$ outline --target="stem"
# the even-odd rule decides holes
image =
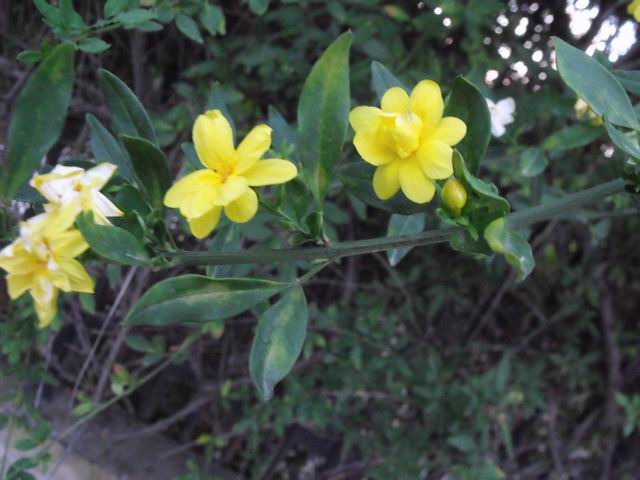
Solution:
[[[316,247],[212,253],[208,252],[166,252],[174,259],[170,266],[181,265],[213,265],[246,264],[321,260],[327,260],[356,255],[378,252],[396,248],[421,246],[446,242],[460,227],[448,227],[415,234],[391,237],[383,237],[336,243],[327,247]],[[545,204],[510,214],[507,218],[512,228],[520,228],[555,217],[563,213],[583,207],[600,199],[624,190],[625,182],[621,179],[616,179]]]

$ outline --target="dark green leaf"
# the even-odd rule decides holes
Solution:
[[[129,0],[108,0],[105,4],[103,9],[105,18],[110,18],[118,14],[124,10],[129,4]]]
[[[200,22],[208,32],[212,35],[220,34],[224,35],[226,32],[226,25],[224,13],[222,11],[219,7],[206,3],[203,8],[200,18]]]
[[[520,173],[526,177],[534,177],[539,175],[544,171],[548,164],[547,158],[543,150],[534,146],[523,151],[520,157]]]
[[[204,168],[198,157],[193,143],[189,142],[181,143],[181,150],[185,155],[187,159],[189,166],[195,170],[198,170]]]
[[[121,265],[148,266],[149,262],[148,256],[141,242],[127,230],[111,225],[99,225],[94,223],[91,214],[78,216],[76,223],[82,235],[93,251],[108,261]]]
[[[74,31],[81,28],[86,27],[86,25],[81,16],[75,11],[72,0],[58,0],[61,22],[63,28],[68,31]]]
[[[340,155],[347,133],[350,101],[349,54],[352,38],[351,31],[343,34],[330,45],[313,67],[310,74],[305,82],[298,106],[298,150],[305,180],[313,194],[319,209],[324,199],[333,172],[334,164]]]
[[[63,128],[73,88],[74,74],[74,50],[72,44],[64,43],[54,48],[30,78],[18,97],[8,131],[6,156],[7,162],[6,193],[10,198],[15,195],[35,171],[48,151],[57,141]],[[44,92],[46,92],[46,101],[42,101]]]
[[[42,58],[42,54],[40,51],[30,50],[26,50],[17,55],[16,59],[21,63],[27,65],[38,63]]]
[[[495,185],[487,183],[471,174],[467,168],[465,163],[465,159],[456,151],[454,151],[453,162],[455,176],[463,185],[467,191],[469,198],[466,205],[475,203],[475,206],[480,206],[494,212],[501,217],[507,214],[510,209],[510,204],[506,199],[499,195],[498,190]]]
[[[586,124],[578,124],[562,129],[546,138],[541,147],[543,150],[568,150],[584,146],[594,141],[603,134],[603,130],[601,126]]]
[[[263,15],[268,9],[270,2],[270,0],[249,0],[249,6],[252,12],[256,14],[257,15]]]
[[[630,128],[640,129],[639,123],[628,96],[616,78],[600,63],[580,50],[554,36],[553,40],[556,48],[558,70],[565,83],[589,104],[596,115],[606,117],[613,124]]]
[[[373,61],[371,65],[371,72],[372,82],[379,100],[381,100],[385,92],[392,87],[401,87],[410,94],[410,90],[385,67],[381,62]]]
[[[126,322],[131,325],[150,325],[161,326],[189,322],[204,322],[225,319],[236,315],[269,298],[289,285],[265,280],[243,279],[214,279],[199,275],[184,275],[163,280],[151,287],[131,310]]]
[[[423,213],[409,215],[409,216],[394,214],[390,217],[387,232],[387,236],[391,237],[396,236],[419,233],[423,231],[426,224],[426,215]],[[389,250],[387,252],[388,259],[391,266],[396,266],[406,255],[411,250],[411,246]]]
[[[61,19],[59,10],[55,7],[50,4],[45,0],[33,0],[36,7],[49,23],[50,25],[55,26],[59,25]]]
[[[100,123],[98,119],[91,114],[87,114],[86,121],[89,128],[90,138],[90,144],[93,155],[97,163],[104,162],[112,163],[118,167],[117,173],[131,183],[133,176],[131,164],[128,154],[106,128]]]
[[[487,242],[493,251],[503,255],[508,263],[518,270],[517,282],[523,281],[533,270],[535,266],[535,262],[531,247],[525,237],[519,232],[509,227],[505,218],[499,218],[490,223],[484,231],[484,237]]]
[[[124,343],[130,348],[135,351],[143,353],[156,353],[156,347],[145,337],[141,335],[127,335],[124,340]]]
[[[110,48],[110,44],[100,39],[96,38],[84,38],[78,42],[78,48],[83,51],[89,53],[100,53],[105,51]]]
[[[123,23],[126,27],[131,28],[148,21],[156,19],[156,14],[154,11],[140,8],[136,8],[117,14],[114,18],[114,20]]]
[[[617,147],[638,160],[640,157],[640,147],[638,141],[638,133],[635,131],[631,131],[627,133],[624,133],[615,127],[606,119],[605,120],[606,129],[610,138],[615,145]]]
[[[166,160],[163,153],[152,143],[144,139],[122,135],[121,139],[129,155],[138,183],[142,188],[150,204],[157,210],[163,210],[163,200],[165,192],[171,187],[171,178]]]
[[[456,117],[465,122],[467,128],[466,137],[455,147],[463,156],[470,172],[475,175],[491,138],[491,119],[486,100],[475,86],[462,77],[458,77],[454,82],[451,95],[445,108],[444,115]]]
[[[207,110],[216,109],[220,110],[229,122],[231,126],[234,136],[236,135],[236,129],[235,124],[228,108],[225,93],[222,85],[217,81],[212,84],[207,101]]]
[[[105,95],[108,106],[112,116],[113,127],[118,134],[125,134],[134,137],[144,138],[156,145],[158,144],[157,136],[147,113],[141,103],[127,85],[116,76],[106,70],[102,69],[99,72],[99,83]]]
[[[190,17],[182,13],[177,15],[176,20],[176,25],[180,32],[190,39],[198,43],[203,43],[203,39],[198,26],[196,22]]]
[[[301,287],[295,287],[284,292],[280,300],[270,307],[261,317],[258,324],[250,355],[250,374],[263,399],[268,401],[273,395],[273,390],[276,384],[288,375],[300,354],[305,340],[308,320],[308,311],[304,292]]]

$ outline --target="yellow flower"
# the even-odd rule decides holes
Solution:
[[[41,329],[50,324],[56,314],[58,290],[93,293],[94,283],[82,265],[73,258],[83,253],[88,247],[79,231],[69,229],[74,220],[69,221],[69,216],[56,212],[40,214],[20,224],[20,236],[11,244],[0,251],[0,267],[9,272],[6,278],[10,299],[16,299],[28,290],[33,300]]]
[[[96,223],[103,224],[110,224],[108,217],[123,216],[122,212],[105,196],[100,191],[113,175],[117,167],[112,164],[104,162],[86,171],[81,168],[58,165],[49,173],[41,175],[34,175],[29,184],[34,188],[50,202],[44,207],[48,211],[58,210],[70,218],[75,219],[80,212],[87,211],[93,212]]]
[[[211,110],[197,118],[193,128],[193,141],[198,156],[205,169],[198,170],[182,178],[167,191],[164,200],[166,206],[179,209],[180,213],[187,219],[192,233],[196,238],[203,238],[213,231],[219,222],[222,210],[231,221],[244,224],[253,218],[258,208],[258,197],[251,187],[284,183],[294,178],[297,174],[297,168],[293,163],[282,159],[260,159],[271,146],[271,128],[263,124],[254,127],[235,149],[231,126],[220,110]]]
[[[588,104],[582,98],[578,98],[574,106],[575,111],[577,119],[581,119],[587,116],[591,124],[596,126],[604,124],[602,118],[595,114],[595,113]]]
[[[444,205],[452,212],[455,217],[459,216],[467,201],[467,193],[464,187],[455,177],[451,177],[445,184],[441,193],[441,198]]]
[[[383,200],[389,199],[401,189],[408,199],[417,203],[428,203],[435,194],[434,180],[445,179],[453,174],[452,149],[466,134],[466,124],[456,117],[443,117],[444,104],[439,84],[429,80],[424,80],[417,84],[409,96],[402,88],[394,87],[386,91],[381,102],[381,108],[367,106],[357,107],[351,111],[349,119],[355,134],[353,142],[358,152],[365,161],[377,167],[373,179],[373,185],[376,195]]]
[[[640,0],[634,0],[628,5],[627,9],[628,13],[633,16],[636,21],[640,22]]]

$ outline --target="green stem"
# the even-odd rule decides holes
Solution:
[[[449,227],[415,234],[391,237],[384,237],[336,243],[327,247],[314,247],[268,250],[253,250],[238,252],[222,252],[218,253],[202,252],[167,252],[174,259],[170,266],[181,265],[213,265],[248,264],[302,261],[329,260],[349,256],[378,252],[396,248],[421,246],[446,242],[459,227]],[[625,184],[621,178],[564,197],[545,204],[510,214],[507,219],[513,228],[520,228],[555,217],[565,212],[577,209],[618,192],[623,191]]]

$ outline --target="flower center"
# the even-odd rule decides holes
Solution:
[[[396,114],[392,116],[385,116],[380,127],[380,131],[382,142],[396,153],[401,158],[408,158],[419,146],[420,133],[422,129],[422,121],[418,116],[409,112],[405,114]]]

